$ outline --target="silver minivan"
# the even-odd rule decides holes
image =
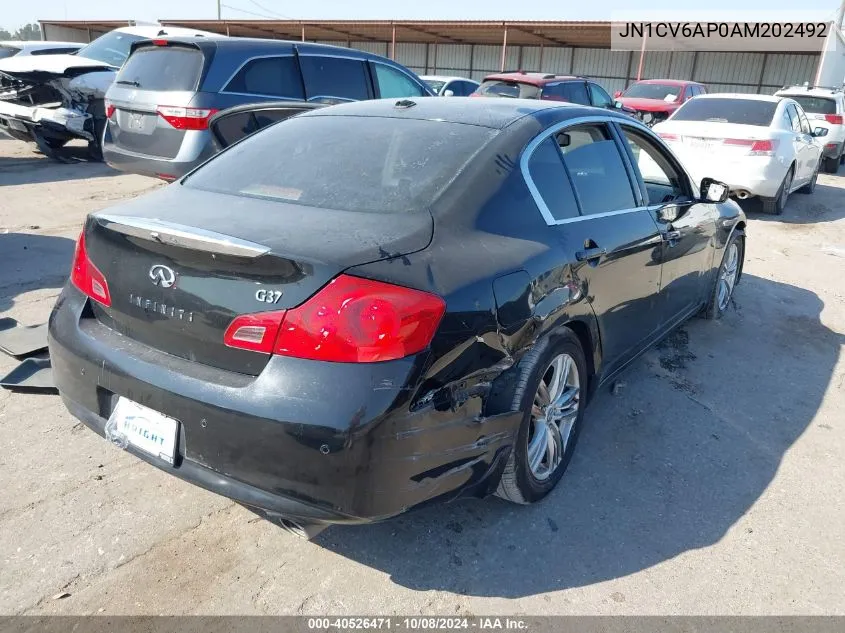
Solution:
[[[152,176],[170,181],[180,177],[216,153],[208,127],[209,118],[219,111],[246,103],[285,100],[330,103],[369,99],[433,96],[427,86],[410,70],[383,57],[347,48],[301,42],[243,38],[209,38],[198,39],[178,38],[154,39],[136,43],[130,56],[107,93],[105,106],[107,119],[103,140],[103,155],[107,163],[120,170]]]

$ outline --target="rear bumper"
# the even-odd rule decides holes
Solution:
[[[823,156],[826,158],[837,158],[842,155],[843,151],[843,141],[825,141],[823,148]]]
[[[485,419],[469,409],[438,411],[432,405],[411,409],[415,388],[426,360],[423,356],[364,366],[273,357],[260,375],[255,377],[223,371],[168,355],[118,335],[92,318],[82,317],[87,301],[74,287],[65,288],[49,320],[49,343],[54,379],[68,410],[100,435],[120,395],[181,421],[174,465],[130,447],[133,454],[177,477],[240,502],[292,518],[321,523],[354,523],[382,520],[434,499],[448,500],[463,493],[483,495],[493,491],[522,414],[512,413]]]
[[[208,132],[185,139],[177,154],[174,158],[165,158],[147,155],[118,147],[114,142],[107,126],[104,134],[103,145],[103,155],[105,162],[115,169],[125,172],[172,180],[180,178],[212,156],[215,152]]]
[[[689,152],[679,151],[672,145],[679,157],[688,169],[696,182],[700,182],[705,177],[711,177],[728,185],[732,196],[746,191],[750,196],[775,197],[789,167],[773,157],[744,157],[736,159],[719,156],[712,156],[703,160],[700,155],[693,155]]]

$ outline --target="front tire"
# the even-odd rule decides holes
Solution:
[[[762,207],[764,212],[773,215],[781,215],[784,211],[791,187],[794,173],[794,166],[790,166],[781,184],[775,197],[771,198],[761,198]]]
[[[579,340],[571,330],[565,329],[560,336],[540,342],[519,363],[520,373],[513,396],[513,408],[524,412],[513,448],[501,478],[496,495],[511,502],[527,504],[541,500],[556,486],[571,460],[581,427],[588,379],[585,356]]]
[[[720,319],[726,311],[730,303],[735,288],[741,277],[744,259],[744,235],[734,233],[730,238],[724,249],[723,259],[717,273],[708,303],[703,313],[704,318],[711,320]]]

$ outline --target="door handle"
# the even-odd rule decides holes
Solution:
[[[663,235],[664,240],[669,241],[675,241],[680,239],[682,235],[679,230],[668,230]]]
[[[576,252],[576,259],[580,262],[584,261],[591,262],[599,259],[607,254],[607,250],[604,248],[594,247],[596,248],[588,248],[584,250]]]

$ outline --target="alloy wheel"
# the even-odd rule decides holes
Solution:
[[[737,280],[739,265],[739,250],[735,242],[731,242],[726,253],[724,262],[719,274],[718,299],[718,306],[720,311],[724,311],[727,307]]]
[[[534,397],[531,415],[531,429],[527,445],[529,467],[533,476],[540,481],[549,479],[562,461],[578,416],[580,401],[580,386],[577,366],[574,359],[568,354],[564,353],[557,356],[552,360],[544,373]]]

